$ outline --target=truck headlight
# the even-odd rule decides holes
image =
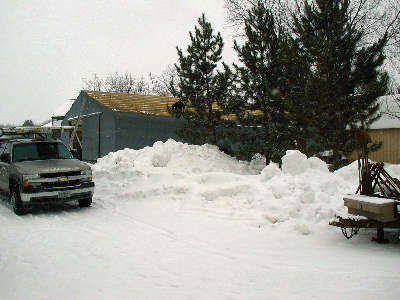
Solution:
[[[90,169],[86,169],[81,171],[81,175],[85,175],[90,176],[92,175],[92,170]]]
[[[35,187],[36,187],[40,186],[40,182],[31,182],[31,180],[39,179],[40,177],[40,175],[38,174],[26,174],[28,175],[23,175],[23,186],[26,187],[30,186]]]
[[[87,176],[87,178],[84,178],[83,181],[92,181],[93,179],[92,174],[92,170],[90,169],[86,169],[81,171],[81,175]]]
[[[28,175],[23,175],[23,180],[24,182],[27,181],[40,178],[39,174],[30,174]]]

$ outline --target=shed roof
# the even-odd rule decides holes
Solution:
[[[112,92],[90,91],[84,91],[87,95],[99,102],[105,106],[115,111],[126,112],[133,112],[137,113],[158,115],[165,116],[171,116],[167,111],[167,105],[171,106],[173,104],[179,100],[173,97],[164,96],[142,95],[136,94],[116,93]]]
[[[111,92],[95,91],[82,91],[89,96],[105,106],[115,111],[126,112],[131,112],[164,116],[171,116],[167,110],[167,105],[171,106],[180,99],[179,98],[164,96],[147,95],[135,94],[131,94]],[[236,116],[233,114],[222,115],[222,119],[229,120],[235,120]],[[256,116],[262,114],[262,112],[258,110],[255,111],[249,113]],[[213,106],[213,110],[219,110],[218,104],[214,101]],[[189,108],[189,110],[193,110],[193,108]]]

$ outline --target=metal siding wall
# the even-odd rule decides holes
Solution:
[[[383,142],[382,147],[376,152],[370,153],[369,158],[374,161],[381,161],[396,164],[400,164],[400,129],[381,129],[377,130],[370,130],[368,131],[370,135],[372,140],[378,142]]]
[[[165,141],[169,139],[179,140],[175,132],[177,125],[179,125],[180,121],[172,117],[166,117],[133,113],[116,112],[115,117],[117,132],[117,148],[122,149],[126,148],[139,149],[148,146],[152,146],[157,141]]]
[[[99,125],[98,119],[99,115],[95,115],[83,119],[82,126],[83,130],[82,131],[82,160],[87,161],[93,161],[97,160],[98,156],[99,140],[99,128],[98,123]]]
[[[112,111],[108,109],[106,109],[102,110],[103,114],[101,116],[100,125],[101,137],[100,135],[101,141],[101,149],[100,147],[101,154],[100,152],[101,157],[106,155],[109,153],[117,150],[116,143],[116,135],[115,120],[114,115]]]
[[[97,112],[103,112],[100,116],[100,157],[101,157],[117,149],[115,143],[116,139],[115,132],[115,123],[114,119],[113,114],[109,109],[100,104],[96,101],[89,97],[87,102],[84,114],[96,113]],[[82,156],[83,160],[96,160],[98,157],[98,120],[99,116],[93,116],[88,118],[91,120],[83,123],[83,135],[86,136],[86,140],[83,143],[83,151]]]

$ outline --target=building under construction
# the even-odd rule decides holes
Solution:
[[[63,134],[63,141],[67,144],[72,139],[73,150],[80,159],[87,161],[94,161],[103,156],[111,152],[126,148],[139,149],[148,146],[152,146],[155,141],[165,141],[171,138],[177,140],[175,129],[181,121],[171,116],[167,111],[167,106],[172,106],[178,99],[171,97],[155,96],[89,91],[81,91],[79,95],[62,121],[62,125],[67,126],[76,126],[76,132],[69,135]]]

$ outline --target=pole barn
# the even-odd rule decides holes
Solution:
[[[139,149],[147,146],[151,146],[157,141],[165,141],[169,139],[179,140],[176,134],[176,128],[182,121],[171,116],[167,111],[167,106],[171,106],[179,100],[175,98],[163,96],[154,96],[131,94],[91,91],[81,91],[78,97],[64,117],[62,125],[76,126],[75,134],[71,136],[63,136],[64,143],[73,137],[71,146],[76,155],[81,159],[85,161],[95,161],[99,158],[111,152],[126,148]]]

